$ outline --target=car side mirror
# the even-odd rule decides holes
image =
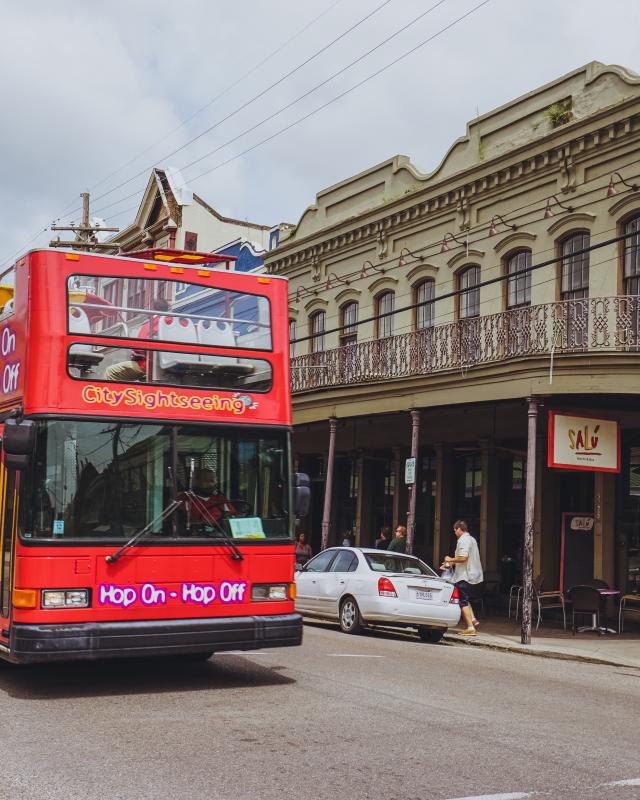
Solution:
[[[299,518],[305,517],[308,513],[310,504],[310,485],[309,476],[304,473],[295,473],[295,486],[294,504],[295,516]]]
[[[22,470],[28,466],[35,445],[36,433],[36,424],[34,420],[24,419],[20,421],[11,417],[5,421],[2,444],[4,453],[4,463],[7,468]]]

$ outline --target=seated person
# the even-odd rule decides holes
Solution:
[[[215,471],[207,468],[199,468],[194,471],[190,492],[181,492],[176,499],[183,502],[183,507],[185,511],[187,529],[196,526],[204,526],[215,527],[214,523],[220,522],[225,514],[236,515],[237,511],[234,506],[218,488]],[[195,500],[191,495],[195,495]]]
[[[142,380],[146,375],[147,352],[143,350],[132,350],[131,355],[131,360],[121,362],[108,367],[105,372],[105,379],[111,381],[126,382]],[[154,315],[141,326],[136,338],[143,339],[154,339],[158,337],[159,320],[161,315]],[[153,303],[153,309],[162,312],[167,312],[170,308],[169,304],[164,298],[158,298]]]

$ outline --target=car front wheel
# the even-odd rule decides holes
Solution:
[[[440,642],[445,633],[445,629],[434,629],[423,626],[418,626],[418,634],[421,640],[425,642],[434,644]]]
[[[353,597],[347,597],[342,603],[340,610],[340,627],[343,632],[350,634],[358,634],[362,629],[362,621],[357,603]]]

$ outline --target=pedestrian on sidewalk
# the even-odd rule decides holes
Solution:
[[[295,560],[300,569],[309,561],[313,554],[311,546],[306,541],[306,536],[304,532],[300,532],[296,538],[295,553]]]
[[[405,526],[399,525],[396,529],[395,536],[390,543],[387,548],[388,551],[403,553],[406,553],[406,541],[407,531]]]
[[[442,567],[444,569],[450,567],[454,568],[453,584],[458,588],[460,608],[466,627],[460,635],[471,636],[476,635],[476,627],[480,624],[474,615],[470,601],[474,591],[474,587],[483,582],[483,573],[477,541],[469,533],[467,523],[463,520],[459,520],[454,523],[454,532],[458,541],[454,557],[445,556]]]
[[[380,534],[379,538],[375,542],[375,548],[377,549],[384,550],[388,549],[390,542],[390,526],[383,526],[380,530]]]

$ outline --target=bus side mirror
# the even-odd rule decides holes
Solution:
[[[5,421],[3,441],[4,461],[5,467],[20,470],[25,469],[28,465],[34,448],[36,436],[36,424],[34,420],[24,419],[19,421],[11,417]]]
[[[295,473],[295,485],[294,508],[296,517],[305,517],[308,512],[310,504],[310,485],[309,476],[304,473]]]

